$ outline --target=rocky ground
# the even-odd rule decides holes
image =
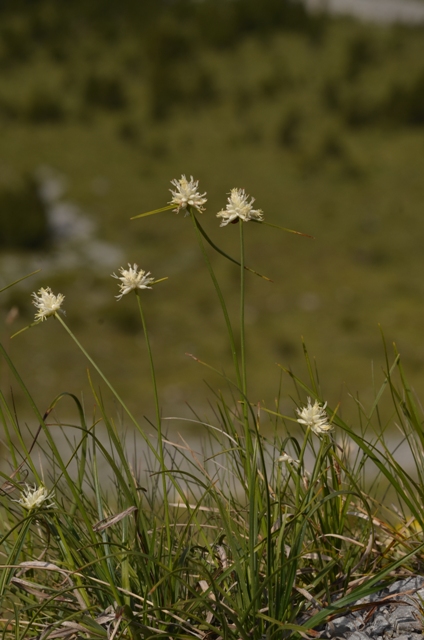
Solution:
[[[424,638],[423,631],[424,577],[417,576],[397,581],[387,588],[357,602],[352,605],[350,613],[335,618],[327,624],[320,637],[327,639],[346,638],[346,640],[420,640]]]
[[[363,20],[385,24],[399,23],[406,24],[419,24],[424,23],[424,3],[420,0],[304,0],[307,6],[313,10],[325,10],[332,14],[339,15],[349,15]]]

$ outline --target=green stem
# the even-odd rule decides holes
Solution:
[[[242,380],[242,390],[245,397],[247,396],[247,383],[246,370],[245,347],[245,284],[244,261],[244,228],[243,222],[239,221],[240,235],[240,267],[241,265],[240,274],[240,338],[241,358]]]
[[[304,459],[305,453],[309,438],[310,430],[311,432],[309,425],[306,430],[299,457],[298,474],[297,472],[296,483],[295,504],[297,509],[299,507],[300,489],[300,485],[302,476],[302,472],[304,465]]]
[[[168,549],[171,557],[171,541],[168,498],[167,495],[167,471],[165,463],[162,434],[162,421],[159,402],[157,382],[153,358],[147,327],[138,289],[136,293],[139,309],[149,360],[154,396],[157,426],[159,451],[159,459],[162,475],[163,493]]]
[[[202,235],[204,235],[196,218],[192,210],[190,210],[191,215],[196,232],[199,245],[214,286],[221,306],[227,328],[236,376],[239,389],[242,389],[242,382],[234,336],[228,312],[222,292],[214,272],[202,240]]]
[[[151,450],[158,460],[159,458],[157,452],[146,435],[142,430],[139,424],[122,399],[106,377],[76,337],[57,312],[55,317],[61,324],[96,371],[108,387],[136,427]]]
[[[241,363],[241,385],[243,396],[242,400],[243,406],[243,413],[245,433],[246,443],[246,448],[249,455],[252,451],[252,443],[249,425],[248,412],[247,389],[246,351],[245,330],[245,271],[244,267],[245,263],[244,236],[244,226],[242,221],[239,222],[240,232],[240,341]],[[248,472],[250,477],[250,459],[248,455]]]

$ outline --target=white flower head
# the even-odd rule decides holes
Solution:
[[[246,194],[244,189],[233,188],[230,192],[225,210],[221,210],[216,216],[222,218],[220,226],[225,226],[229,223],[234,223],[240,220],[244,222],[251,220],[263,221],[263,214],[262,210],[253,209],[254,198],[252,197],[249,202],[249,196]]]
[[[295,466],[300,464],[300,461],[292,458],[290,455],[283,451],[281,455],[278,459],[279,462],[286,463]]]
[[[313,431],[316,435],[320,436],[327,433],[333,429],[333,426],[328,422],[328,418],[325,411],[327,403],[320,405],[316,399],[313,405],[310,398],[308,398],[307,406],[301,409],[296,410],[299,416],[297,422],[305,425]]]
[[[206,192],[201,195],[198,191],[198,181],[194,180],[192,175],[189,182],[183,174],[180,179],[175,179],[171,181],[171,184],[175,186],[176,190],[170,189],[171,194],[173,196],[169,204],[176,205],[176,209],[172,210],[176,213],[179,213],[181,209],[187,209],[187,205],[196,209],[200,212],[205,211],[203,206],[207,201],[206,197]],[[189,215],[187,211],[185,215]]]
[[[65,296],[60,293],[57,296],[53,294],[50,287],[42,288],[36,293],[32,293],[33,303],[38,310],[35,316],[35,320],[39,321],[43,321],[50,316],[55,315],[60,308],[64,300]]]
[[[116,296],[117,300],[119,300],[125,295],[136,289],[151,289],[150,284],[154,282],[154,278],[149,277],[151,272],[146,272],[138,267],[138,265],[134,263],[133,268],[129,262],[128,265],[129,269],[124,269],[122,266],[119,270],[120,275],[112,274],[113,277],[121,281],[119,285],[120,289],[120,295]]]
[[[52,500],[52,493],[47,490],[47,488],[42,485],[40,485],[37,490],[36,484],[32,487],[26,484],[26,489],[22,490],[20,499],[15,501],[22,505],[25,509],[30,510],[43,506],[45,508],[52,508],[55,506],[54,502],[45,503],[48,499]]]

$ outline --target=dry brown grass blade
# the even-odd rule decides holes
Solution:
[[[26,561],[16,565],[12,566],[21,569],[20,574],[26,571],[31,570],[40,570],[56,572],[64,576],[66,580],[72,588],[74,595],[80,606],[82,611],[86,609],[86,604],[79,591],[74,585],[73,581],[70,577],[69,572],[62,569],[58,566],[52,563],[39,561]]]
[[[30,581],[24,580],[18,577],[14,576],[10,581],[19,588],[28,593],[35,596],[41,600],[51,599],[51,594],[46,594],[44,591],[44,586]],[[70,600],[64,597],[60,596],[54,599],[63,602],[71,602]]]
[[[137,510],[137,507],[132,506],[118,514],[105,518],[93,525],[92,529],[96,532],[100,532],[112,526],[133,512]]]

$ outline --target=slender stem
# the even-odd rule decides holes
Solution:
[[[244,224],[241,220],[239,223],[240,231],[240,341],[241,363],[241,385],[243,396],[242,400],[243,406],[243,414],[247,452],[251,455],[252,449],[252,443],[249,425],[248,411],[247,390],[246,350],[245,331],[245,272],[244,265],[245,261],[244,238]],[[250,460],[248,455],[248,471],[250,476]]]
[[[309,426],[308,426],[305,434],[300,453],[299,458],[298,472],[296,478],[296,483],[295,504],[298,509],[299,504],[300,492],[300,487],[302,471],[304,464],[304,458],[309,438],[309,435],[311,430]]]
[[[242,390],[245,397],[247,396],[247,382],[246,369],[245,346],[245,283],[244,262],[245,258],[244,253],[244,225],[242,221],[239,222],[240,236],[240,263],[241,267],[240,272],[240,340],[241,358],[242,380]]]
[[[139,424],[120,396],[106,377],[78,340],[76,337],[57,312],[55,317],[62,325],[66,331],[74,341],[87,359],[105,383],[116,398],[138,430],[156,458],[159,459],[158,453],[151,443],[146,435],[142,430]]]
[[[74,341],[90,363],[100,376],[122,407],[141,435],[154,456],[159,463],[162,464],[160,455],[147,436],[143,431],[135,418],[117,392],[106,377],[75,336],[60,316],[56,312],[55,317],[62,325],[66,331]],[[172,484],[185,504],[188,506],[187,498],[177,480],[170,473],[169,477]],[[201,533],[203,532],[196,518],[196,523]],[[167,531],[170,532],[169,520],[167,523]],[[7,358],[7,354],[4,354],[9,363],[12,367],[10,360]],[[37,415],[42,419],[37,409]],[[3,350],[1,344],[0,345],[0,350]],[[166,505],[168,506],[167,500]]]
[[[249,426],[249,411],[247,395],[247,383],[245,337],[245,267],[244,232],[244,224],[240,219],[239,223],[240,233],[240,342],[241,364],[243,419],[245,436],[246,456],[246,468],[250,498],[249,509],[249,558],[250,580],[249,582],[252,594],[256,589],[258,572],[257,561],[257,552],[255,548],[258,536],[258,489],[257,484],[258,480],[257,469],[257,446],[259,443],[258,439],[255,440],[255,445],[253,445]]]
[[[139,293],[139,290],[136,290],[136,294],[145,340],[148,353],[151,375],[154,394],[156,417],[158,432],[161,439],[162,434],[161,415],[160,410],[156,377],[153,359],[150,342],[149,336],[143,310]],[[162,441],[160,444],[160,448],[162,451]]]
[[[160,462],[163,487],[163,496],[165,515],[168,549],[171,557],[171,537],[169,523],[169,509],[167,493],[167,471],[165,463],[162,433],[162,421],[159,402],[157,382],[153,358],[147,327],[139,293],[139,290],[136,290],[136,294],[148,354],[150,366],[151,376],[154,394],[156,417],[158,438],[159,460]]]
[[[202,235],[199,223],[196,218],[192,210],[190,211],[191,215],[196,232],[199,245],[214,286],[222,309],[229,337],[235,372],[239,389],[242,389],[242,382],[238,358],[233,331],[232,328],[228,312],[222,292],[211,264],[202,240]]]

